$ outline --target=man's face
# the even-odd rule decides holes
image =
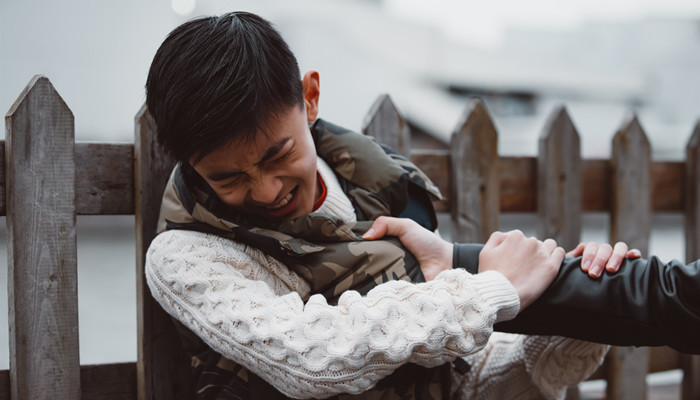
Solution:
[[[253,143],[245,143],[239,140],[233,140],[203,158],[195,164],[190,162],[199,175],[203,177],[224,203],[236,208],[241,212],[270,220],[289,220],[311,212],[315,201],[319,196],[316,165],[316,153],[308,125],[306,109],[294,106],[285,113],[279,114],[268,121],[265,131],[257,131]]]

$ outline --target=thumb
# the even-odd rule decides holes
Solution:
[[[576,247],[576,248],[566,253],[567,258],[568,257],[577,257],[582,255],[585,248],[585,243],[579,243]]]
[[[629,250],[626,254],[626,257],[630,259],[634,259],[641,258],[642,256],[642,254],[640,250],[636,249],[631,249],[633,250]]]
[[[392,217],[380,216],[374,222],[370,229],[361,237],[366,240],[373,240],[381,238],[386,235],[393,236],[399,236],[404,233],[407,228],[407,224],[405,220]]]

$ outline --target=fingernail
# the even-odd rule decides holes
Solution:
[[[590,275],[591,275],[597,278],[598,277],[599,277],[602,271],[602,268],[598,265],[594,265],[590,270]]]
[[[374,228],[371,228],[363,234],[362,238],[365,239],[369,238],[370,237],[374,234]]]
[[[589,266],[590,266],[591,262],[590,260],[585,260],[582,266],[582,267],[584,270],[588,270]]]
[[[633,250],[632,252],[635,256],[640,257],[641,257],[641,252],[638,250]]]

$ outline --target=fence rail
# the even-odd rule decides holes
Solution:
[[[0,173],[0,215],[7,215],[10,323],[10,371],[0,371],[0,398],[119,399],[187,399],[190,388],[189,363],[179,345],[171,320],[151,297],[144,280],[143,263],[147,247],[154,235],[160,200],[173,161],[164,158],[155,141],[155,126],[144,106],[135,117],[135,144],[74,143],[73,115],[46,77],[36,76],[27,86],[6,116],[6,142],[0,142],[0,160],[5,167]],[[504,157],[497,154],[498,133],[485,106],[478,99],[470,102],[456,125],[449,151],[411,150],[409,127],[388,96],[380,96],[365,119],[363,131],[409,155],[448,196],[435,207],[451,213],[455,241],[484,241],[498,226],[499,212],[537,213],[540,236],[552,237],[569,249],[579,241],[582,212],[601,211],[611,214],[611,240],[624,240],[646,252],[653,211],[685,214],[687,259],[700,258],[700,122],[688,143],[686,162],[656,162],[651,159],[649,142],[636,116],[627,118],[614,138],[612,159],[581,159],[579,135],[565,108],[557,108],[545,125],[537,157]],[[75,215],[133,214],[136,218],[138,362],[95,366],[79,365],[77,298]],[[611,353],[606,368],[596,374],[608,380],[608,399],[644,398],[646,371],[684,368],[683,399],[700,398],[700,358],[682,355],[665,348],[649,350],[621,348]]]

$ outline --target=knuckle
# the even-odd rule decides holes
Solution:
[[[512,236],[514,236],[520,238],[522,237],[523,238],[525,237],[524,233],[520,230],[518,229],[516,229],[509,232]]]

